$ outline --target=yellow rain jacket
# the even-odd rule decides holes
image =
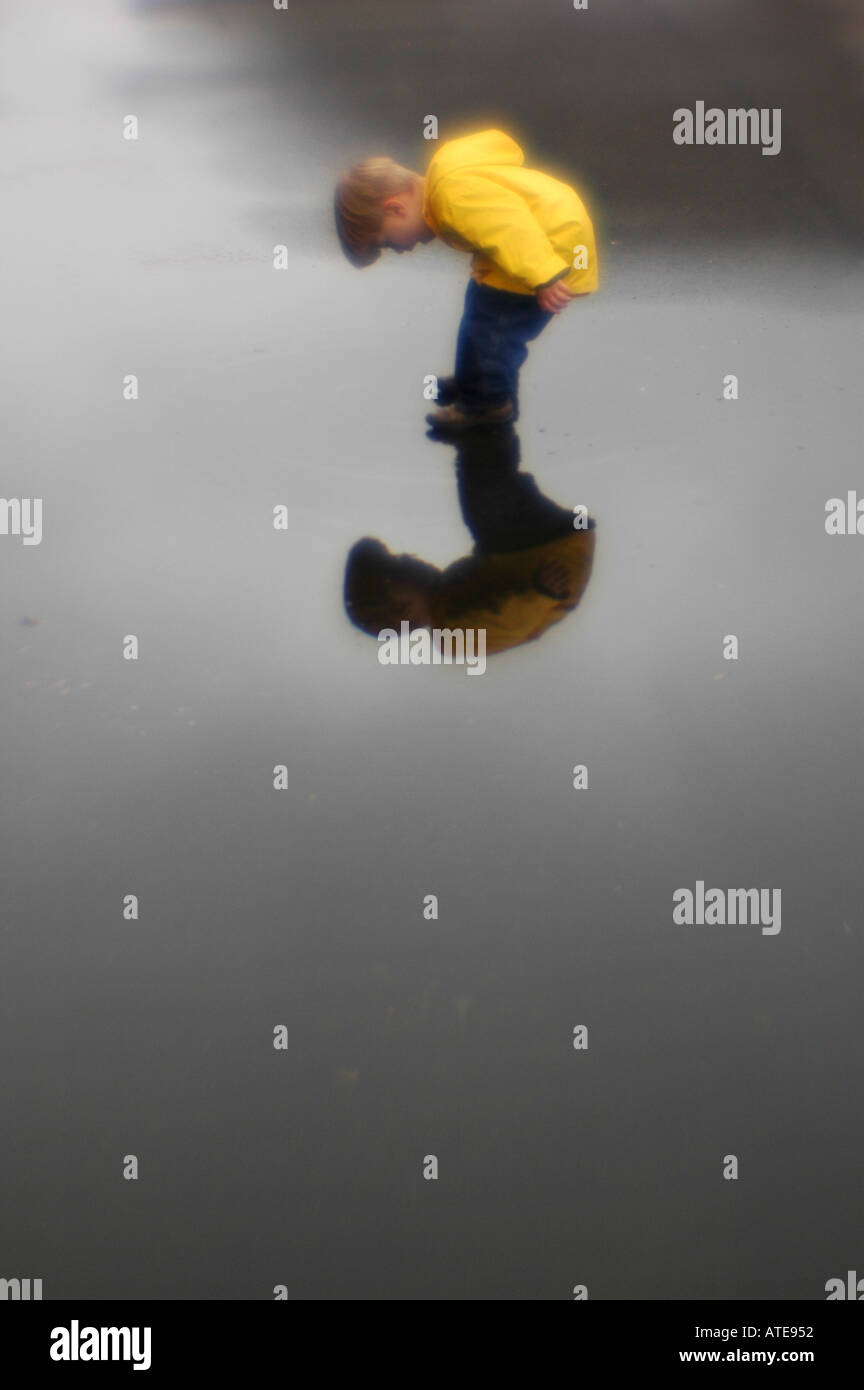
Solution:
[[[423,216],[436,235],[454,248],[474,251],[471,272],[474,279],[488,286],[528,295],[559,277],[573,294],[583,294],[597,289],[598,275],[594,230],[587,210],[573,188],[544,173],[524,167],[524,153],[510,136],[495,129],[444,143],[431,160],[425,180]]]

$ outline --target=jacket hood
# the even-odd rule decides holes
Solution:
[[[524,152],[512,138],[500,130],[489,130],[446,142],[432,158],[427,171],[427,194],[432,192],[438,180],[462,168],[489,166],[521,166],[524,162]]]

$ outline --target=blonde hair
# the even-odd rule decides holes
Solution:
[[[371,265],[380,257],[380,248],[374,243],[384,216],[382,204],[386,198],[409,188],[418,175],[387,157],[371,157],[353,165],[338,181],[334,198],[334,212],[337,232],[343,251],[352,264],[359,267]]]

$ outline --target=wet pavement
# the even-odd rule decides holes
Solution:
[[[858,147],[864,42],[852,5],[744,4],[616,3],[577,13],[558,3],[305,5],[0,5],[3,100],[5,497],[43,498],[42,544],[0,536],[4,883],[0,964],[3,1274],[43,1278],[46,1298],[269,1298],[278,1283],[294,1298],[567,1298],[579,1282],[599,1299],[821,1299],[826,1280],[853,1266],[861,1215],[860,889],[862,540],[825,535],[825,503],[860,483],[861,180]],[[593,518],[592,570],[575,606],[545,622],[571,581],[545,568],[546,607],[476,680],[454,667],[385,666],[342,602],[346,557],[364,536],[442,571],[471,559],[498,490],[425,429],[424,376],[450,371],[466,262],[437,244],[358,273],[341,260],[329,218],[334,176],[357,155],[382,151],[417,166],[428,112],[445,138],[468,123],[504,125],[593,196],[603,231],[601,292],[571,306],[530,349],[516,434],[508,437],[511,498]],[[673,145],[671,111],[697,102],[783,108],[783,152]],[[783,928],[673,926],[672,892],[695,883],[783,889]],[[722,1181],[726,1154],[739,1156],[739,1182]],[[139,1182],[122,1179],[125,1155],[139,1157]],[[722,659],[725,635],[739,636],[739,661]],[[723,400],[725,374],[739,376],[740,399]],[[124,895],[138,895],[139,920],[123,920]],[[139,116],[139,140],[121,138],[126,115]]]

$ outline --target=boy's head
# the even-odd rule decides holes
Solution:
[[[412,555],[392,555],[380,541],[368,537],[354,544],[347,558],[344,580],[343,599],[347,615],[353,624],[372,636],[407,619],[412,628],[427,626],[432,622],[430,599],[440,579],[441,571]]]
[[[359,267],[368,266],[378,259],[383,247],[399,252],[413,249],[417,242],[433,240],[435,234],[422,216],[424,181],[422,176],[385,157],[373,157],[356,164],[344,174],[337,184],[334,200],[336,226],[342,248],[351,263]]]

